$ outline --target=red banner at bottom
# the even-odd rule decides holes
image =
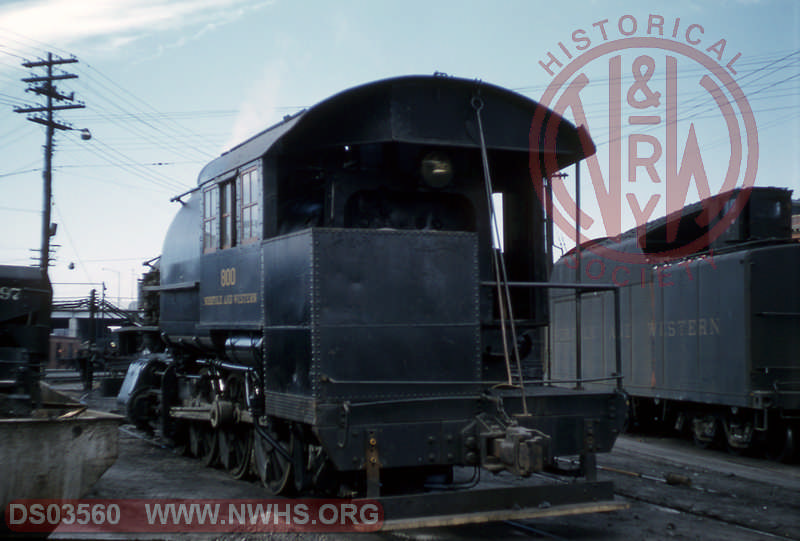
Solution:
[[[42,499],[20,499],[7,504],[5,511],[5,523],[12,531],[39,533],[45,532],[114,533],[184,532],[366,532],[379,530],[383,524],[383,508],[377,501],[329,499],[267,500],[259,499],[236,500],[196,499],[94,499],[72,500]]]

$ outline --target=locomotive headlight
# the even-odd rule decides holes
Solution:
[[[439,152],[429,152],[423,159],[421,163],[421,174],[425,183],[434,188],[442,188],[448,185],[452,179],[453,175],[453,168],[451,160],[446,154]]]

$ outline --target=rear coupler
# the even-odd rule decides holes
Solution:
[[[506,470],[515,475],[526,476],[542,471],[546,465],[552,461],[550,440],[549,436],[537,430],[520,426],[516,421],[502,422],[486,414],[480,414],[464,431],[464,441],[468,450],[467,461],[473,463],[478,462],[480,466],[494,473]]]

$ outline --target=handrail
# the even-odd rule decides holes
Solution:
[[[196,186],[180,194],[173,197],[168,201],[171,202],[178,202],[182,205],[183,205],[187,204],[181,200],[181,198],[194,192],[199,190],[201,186]]]
[[[622,390],[622,382],[623,378],[621,354],[622,347],[621,342],[621,312],[620,287],[614,284],[600,283],[593,284],[548,282],[509,282],[504,283],[509,287],[560,289],[570,289],[576,291],[579,295],[583,293],[606,291],[612,291],[614,295],[614,318],[615,340],[615,375],[601,380],[617,379],[617,389]],[[576,388],[580,388],[583,382],[601,381],[596,379],[582,379],[582,365],[580,356],[576,354]],[[480,285],[484,287],[496,287],[496,281],[481,281]],[[580,329],[576,329],[576,341],[581,340]],[[570,383],[574,380],[567,380],[563,383]],[[563,381],[551,381],[559,383]]]

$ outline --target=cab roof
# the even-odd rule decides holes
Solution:
[[[438,75],[430,76],[406,76],[381,80],[345,90],[267,129],[227,151],[204,167],[199,176],[198,185],[235,171],[240,167],[273,152],[284,153],[300,153],[317,148],[387,142],[470,147],[478,148],[480,144],[475,105],[480,103],[483,128],[487,149],[531,153],[531,159],[540,159],[545,174],[553,173],[594,153],[595,147],[588,138],[590,148],[584,149],[581,144],[580,130],[558,115],[536,102],[518,93],[480,81]],[[530,148],[532,121],[536,112],[543,116],[545,127],[551,120],[557,122],[556,143],[552,149]],[[555,154],[555,169],[549,172],[544,164],[544,154]]]

